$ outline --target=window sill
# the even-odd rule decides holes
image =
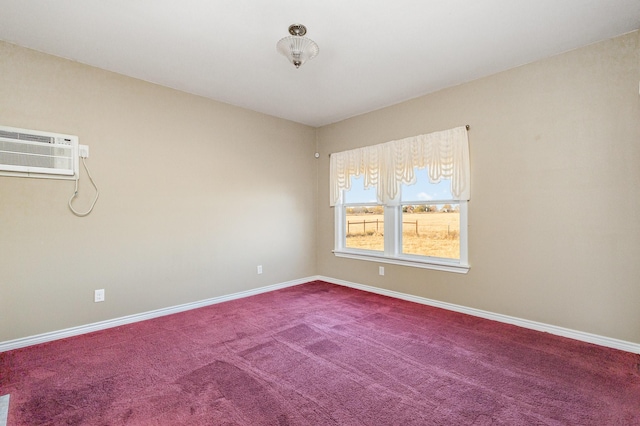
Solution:
[[[449,272],[465,274],[469,271],[471,265],[454,262],[441,261],[434,259],[425,260],[408,257],[391,257],[380,254],[356,251],[342,251],[334,250],[333,253],[337,257],[361,260],[405,266]]]

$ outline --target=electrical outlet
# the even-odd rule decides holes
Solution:
[[[257,268],[257,274],[262,274],[263,272],[262,265],[258,265]]]
[[[383,266],[379,266],[379,275],[384,276],[385,273],[384,268]]]
[[[87,145],[80,145],[78,146],[79,152],[79,156],[82,158],[88,158],[89,156],[89,146]]]
[[[105,290],[103,289],[97,289],[99,290],[95,290],[94,297],[94,302],[101,302],[105,301]]]

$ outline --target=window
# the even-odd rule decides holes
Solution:
[[[416,171],[417,181],[415,185],[403,185],[401,192],[401,212],[402,227],[401,242],[401,253],[406,254],[432,257],[436,258],[460,260],[460,200],[456,200],[451,193],[449,180],[443,180],[435,185],[430,183],[427,174],[427,169]]]
[[[457,167],[449,160],[457,155],[441,155],[443,151],[455,152],[450,146],[451,138],[436,134],[437,138],[418,137],[345,152],[335,158],[332,153],[331,181],[335,205],[335,256],[465,273],[469,270],[467,254],[467,202],[469,198],[468,169]],[[460,154],[458,163],[468,163],[468,151]],[[439,161],[420,161],[435,152]],[[432,145],[434,140],[441,145],[434,150]],[[465,129],[463,147],[467,146]],[[393,175],[383,176],[391,170]]]
[[[362,177],[351,177],[351,190],[345,190],[343,204],[336,207],[336,247],[334,253],[338,256],[377,261],[458,272],[466,272],[468,268],[466,253],[467,201],[457,200],[450,193],[448,180],[444,180],[437,184],[431,184],[426,177],[426,170],[417,171],[418,182],[413,185],[403,185],[401,191],[401,203],[397,206],[385,206],[375,203],[375,189],[364,190]]]
[[[344,223],[345,231],[343,234],[345,239],[343,243],[344,248],[351,249],[373,250],[379,252],[384,252],[384,207],[376,204],[376,194],[374,189],[364,189],[363,178],[352,178],[352,190],[345,193],[344,216]]]

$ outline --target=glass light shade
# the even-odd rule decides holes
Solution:
[[[312,59],[318,55],[319,51],[319,47],[314,41],[302,36],[288,36],[278,41],[277,46],[277,51],[283,55],[297,68],[298,68],[308,60]]]

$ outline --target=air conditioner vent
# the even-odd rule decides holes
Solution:
[[[0,127],[0,175],[31,177],[44,177],[64,179],[73,179],[77,178],[78,162],[78,138],[74,136],[6,127]]]
[[[31,141],[35,142],[48,143],[50,144],[55,143],[55,138],[51,136],[46,136],[27,133],[13,132],[6,131],[4,130],[0,130],[0,137],[5,138],[17,140]]]

